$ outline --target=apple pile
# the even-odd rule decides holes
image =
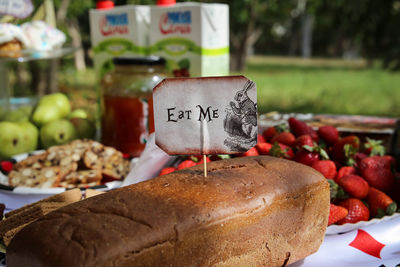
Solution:
[[[3,113],[1,117],[0,126],[0,159],[7,159],[18,154],[30,152],[40,148],[46,149],[54,145],[61,145],[69,142],[74,139],[93,138],[95,133],[95,125],[88,117],[86,111],[82,109],[78,109],[71,111],[71,105],[68,97],[61,93],[55,93],[42,97],[34,108],[27,106],[23,106],[18,109]]]
[[[246,156],[269,155],[296,161],[314,168],[326,177],[330,185],[331,201],[330,208],[329,225],[334,224],[356,223],[360,221],[367,221],[373,218],[380,218],[386,215],[391,215],[398,210],[396,202],[400,201],[400,173],[395,159],[389,155],[385,155],[385,150],[381,140],[375,140],[367,138],[363,143],[358,136],[353,135],[341,137],[337,129],[332,126],[322,126],[315,130],[304,122],[292,117],[288,119],[288,125],[279,125],[267,128],[263,133],[258,135],[258,144],[246,152],[237,156]],[[202,158],[193,156],[181,162],[177,167],[170,167],[162,169],[160,176],[177,170],[203,163]],[[216,160],[223,156],[207,156],[207,161]]]

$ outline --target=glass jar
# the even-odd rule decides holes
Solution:
[[[134,157],[140,156],[145,146],[149,134],[154,132],[154,123],[152,93],[153,88],[166,76],[165,71],[165,59],[158,57],[118,57],[113,59],[114,66],[114,70],[104,76],[101,83],[102,89],[102,104],[101,108],[102,114],[101,136],[102,142],[106,145],[113,146],[122,152]]]

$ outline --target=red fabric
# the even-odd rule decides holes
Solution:
[[[374,257],[382,259],[381,258],[380,253],[383,248],[385,245],[379,242],[375,239],[369,234],[366,231],[359,229],[357,234],[355,238],[349,245],[366,253]]]

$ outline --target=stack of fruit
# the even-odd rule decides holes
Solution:
[[[311,167],[319,171],[327,178],[331,188],[331,207],[329,221],[329,225],[335,223],[341,225],[347,223],[355,223],[394,214],[397,210],[396,201],[400,201],[400,176],[395,159],[389,155],[385,155],[385,150],[380,140],[367,139],[363,140],[354,135],[340,137],[338,130],[332,126],[323,126],[315,130],[304,122],[293,118],[288,118],[288,123],[268,128],[258,136],[258,144],[254,147],[239,156],[245,156],[268,155],[293,160]],[[181,162],[177,167],[169,167],[162,170],[160,175],[202,163],[199,157],[191,157]],[[217,155],[206,160],[213,160],[220,159]]]
[[[93,138],[95,134],[95,126],[93,121],[89,119],[86,111],[82,109],[78,109],[71,111],[71,105],[69,99],[64,94],[58,93],[43,96],[39,101],[36,107],[25,106],[2,114],[2,120],[0,123],[0,159],[6,159],[18,154],[29,152],[41,148],[46,149],[51,146],[64,144],[74,139]]]

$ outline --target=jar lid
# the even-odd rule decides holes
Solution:
[[[116,65],[164,65],[166,64],[166,60],[164,58],[156,56],[150,56],[146,57],[114,57],[112,62]]]

